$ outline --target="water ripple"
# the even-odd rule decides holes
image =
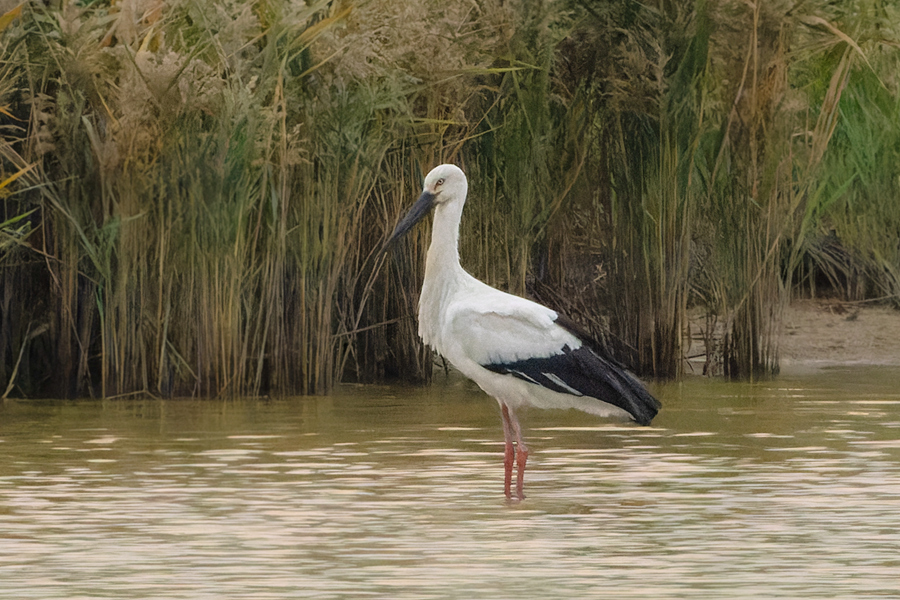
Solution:
[[[892,385],[874,386],[866,371],[823,382],[819,379],[731,386],[699,381],[657,388],[666,408],[651,429],[600,422],[572,413],[526,414],[531,449],[525,502],[509,505],[502,497],[502,448],[498,412],[489,400],[463,389],[404,390],[356,388],[334,398],[230,401],[170,402],[130,412],[128,402],[63,403],[48,415],[47,403],[12,402],[0,408],[0,594],[5,598],[511,598],[857,598],[894,596],[900,563],[900,463],[898,396]]]

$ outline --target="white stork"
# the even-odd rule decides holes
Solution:
[[[523,480],[528,453],[516,415],[518,408],[530,406],[546,409],[578,409],[594,415],[630,418],[643,425],[649,424],[660,408],[660,404],[637,379],[595,347],[590,347],[573,323],[553,310],[523,298],[499,291],[474,278],[460,266],[458,250],[459,227],[467,192],[467,180],[463,171],[454,165],[444,164],[433,169],[426,178],[421,196],[399,223],[385,244],[383,252],[433,209],[435,213],[418,313],[420,338],[500,403],[505,441],[505,494],[510,500],[513,460],[517,464],[516,500],[524,499]]]

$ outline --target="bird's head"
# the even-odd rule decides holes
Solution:
[[[450,164],[442,164],[429,172],[425,179],[422,193],[416,202],[399,222],[382,248],[382,253],[395,241],[402,237],[418,222],[430,213],[433,208],[455,202],[461,203],[465,201],[467,189],[467,180],[463,171],[457,166]]]
[[[463,171],[455,165],[449,164],[444,164],[432,169],[425,178],[422,196],[431,195],[433,206],[437,206],[455,199],[464,201],[467,190],[467,180]]]

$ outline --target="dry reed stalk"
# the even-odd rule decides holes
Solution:
[[[343,378],[371,381],[390,374],[428,380],[433,358],[417,339],[414,316],[428,229],[418,231],[384,264],[374,262],[373,252],[420,184],[421,173],[441,161],[459,162],[470,175],[471,197],[462,232],[462,259],[478,276],[507,289],[534,292],[579,317],[641,371],[678,375],[687,309],[693,303],[706,305],[711,322],[726,324],[725,367],[732,375],[755,376],[777,368],[777,322],[797,270],[816,247],[851,248],[819,259],[838,277],[868,278],[884,294],[900,290],[895,205],[887,200],[898,191],[889,158],[850,153],[870,123],[897,124],[895,66],[858,34],[873,17],[885,32],[892,21],[861,0],[855,8],[804,6],[792,12],[777,4],[683,2],[650,7],[632,3],[448,2],[413,0],[395,3],[272,2],[256,5],[145,1],[119,6],[66,4],[60,11],[30,5],[0,25],[0,109],[3,121],[0,179],[30,164],[38,165],[12,185],[20,195],[3,205],[9,214],[33,211],[34,233],[15,247],[22,264],[1,263],[0,373],[10,374],[32,321],[44,332],[31,339],[16,376],[19,390],[50,389],[60,395],[326,393]],[[809,68],[812,92],[797,93],[798,47],[825,59]],[[857,86],[854,64],[882,75]],[[880,155],[894,157],[895,139],[885,132]],[[841,235],[837,242],[814,244],[830,227]],[[879,89],[880,117],[863,107]],[[846,104],[847,88],[855,89],[857,104]],[[842,158],[830,151],[835,139],[843,145]]]

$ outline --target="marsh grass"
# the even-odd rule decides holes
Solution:
[[[461,254],[465,267],[496,286],[533,296],[573,316],[638,372],[668,377],[681,374],[688,310],[698,305],[706,311],[707,372],[752,378],[776,371],[779,313],[794,290],[809,290],[823,279],[850,298],[896,297],[900,290],[896,161],[898,120],[895,10],[862,0],[844,8],[698,1],[641,5],[626,1],[336,2],[219,2],[131,0],[124,2],[26,4],[0,17],[0,187],[4,211],[0,218],[0,385],[5,395],[201,395],[329,392],[339,380],[430,379],[435,357],[418,341],[415,316],[428,236],[428,226],[417,228],[387,259],[376,254],[386,234],[418,192],[424,172],[440,162],[458,162],[470,177],[470,198],[463,224]]]
[[[896,168],[900,146],[900,104],[896,78],[897,56],[883,48],[884,38],[869,39],[871,67],[862,68],[850,74],[840,107],[840,118],[836,123],[832,143],[833,151],[823,157],[823,174],[814,190],[819,200],[808,226],[817,234],[810,237],[804,253],[806,293],[816,295],[816,276],[821,275],[827,289],[837,290],[843,299],[855,302],[877,297],[899,306],[900,290],[900,243],[900,221],[897,213],[898,181]],[[886,28],[893,26],[896,35],[896,23],[892,22]]]

